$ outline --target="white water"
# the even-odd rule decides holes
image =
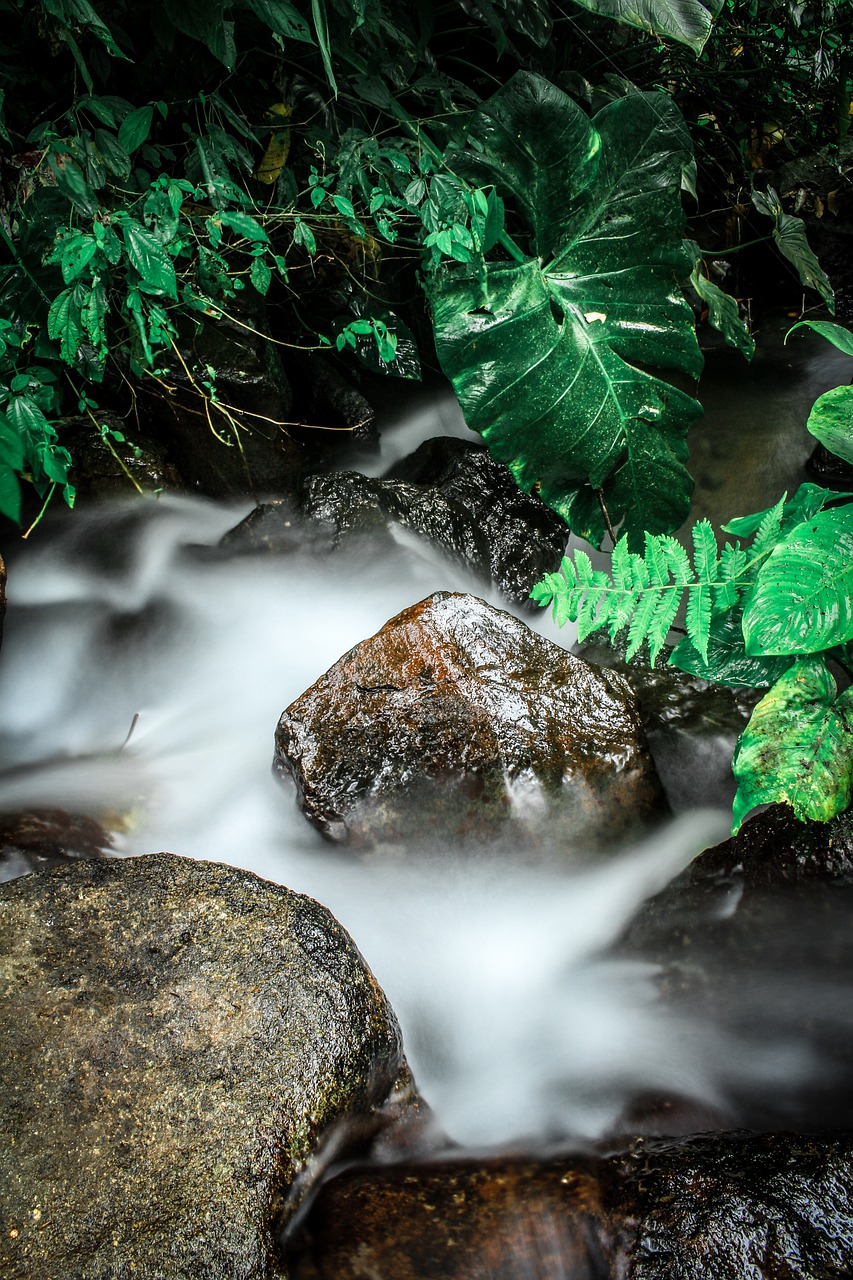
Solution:
[[[418,543],[403,539],[394,558],[365,546],[355,559],[220,558],[207,552],[246,510],[170,499],[73,517],[59,537],[45,538],[12,563],[0,676],[0,810],[41,804],[89,811],[134,810],[135,823],[119,844],[128,854],[161,850],[238,865],[317,897],[349,928],[399,1015],[415,1077],[443,1126],[459,1142],[478,1146],[598,1136],[615,1123],[631,1097],[644,1091],[673,1092],[720,1106],[744,1082],[771,1088],[807,1069],[807,1057],[783,1036],[741,1041],[696,1015],[670,1014],[657,997],[652,967],[614,958],[606,950],[641,903],[726,830],[726,815],[705,813],[681,819],[653,842],[608,861],[559,870],[495,860],[488,849],[460,856],[448,847],[413,865],[363,865],[328,847],[298,813],[293,795],[274,781],[270,772],[275,724],[282,709],[355,642],[374,633],[392,614],[437,589],[484,589]],[[136,713],[140,719],[125,750],[118,752]]]

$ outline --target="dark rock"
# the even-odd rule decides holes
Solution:
[[[806,463],[807,472],[824,487],[839,490],[853,490],[853,466],[828,450],[824,445],[818,442]]]
[[[355,472],[311,476],[305,487],[304,510],[317,518],[334,524],[341,533],[378,531],[395,522],[413,530],[496,585],[512,601],[527,604],[531,588],[546,573],[558,568],[569,533],[561,519],[537,498],[520,491],[507,468],[493,459],[486,448],[453,438],[439,438],[425,442],[410,457],[400,462],[384,480],[372,479]]]
[[[236,869],[161,854],[137,859],[81,862],[28,876],[0,887],[0,998],[2,1002],[0,1164],[0,1272],[6,1280],[72,1280],[134,1276],[144,1280],[267,1280],[288,1274],[277,1254],[277,1231],[289,1221],[317,1170],[350,1140],[347,1124],[362,1124],[391,1092],[402,1063],[399,1029],[384,997],[349,937],[324,908],[305,897]]]
[[[541,1161],[503,1160],[476,1163],[471,1160],[346,1171],[323,1187],[292,1250],[294,1280],[517,1280],[528,1275],[539,1280],[603,1280],[745,1280],[812,1280],[848,1276],[853,1254],[853,1136],[846,1134],[816,1136],[719,1134],[667,1141],[637,1141],[629,1150],[606,1159],[572,1156]]]
[[[109,856],[113,851],[113,838],[100,823],[91,818],[59,809],[42,810],[0,815],[0,881],[77,859]]]
[[[330,554],[337,544],[338,531],[332,523],[306,516],[291,498],[283,498],[260,504],[222,538],[220,545],[231,553],[242,554],[254,554],[260,552],[279,554],[290,554],[306,551],[317,554]]]
[[[292,395],[277,349],[268,336],[263,309],[246,306],[235,318],[208,319],[198,334],[179,343],[180,356],[162,357],[160,382],[149,389],[147,426],[159,436],[188,489],[215,497],[293,493],[303,466],[302,450],[289,434],[292,416]],[[215,371],[215,403],[204,393],[203,384],[210,379],[210,369]]]
[[[641,657],[625,663],[624,652],[600,640],[579,647],[579,654],[588,661],[619,672],[632,687],[649,746],[668,801],[675,814],[696,807],[730,807],[737,789],[730,763],[737,740],[764,690],[736,689],[706,681],[665,665],[652,668]]]
[[[77,491],[77,502],[130,496],[137,492],[152,493],[163,491],[181,492],[184,487],[176,470],[167,459],[165,448],[129,429],[123,419],[114,414],[99,410],[96,415],[98,423],[129,438],[123,443],[110,435],[101,435],[90,419],[82,416],[64,419],[61,428],[62,443],[70,449],[74,463],[70,477]]]
[[[276,734],[276,768],[295,777],[302,811],[329,839],[367,848],[397,840],[538,830],[581,845],[607,843],[660,813],[660,789],[628,687],[617,674],[595,668],[531,632],[524,623],[468,594],[437,593],[393,618],[376,635],[353,648],[283,713]]]
[[[6,590],[7,574],[5,564],[1,555],[0,558],[0,641],[2,641],[3,626],[6,608]]]
[[[853,815],[850,811],[829,824],[799,822],[787,806],[774,805],[751,816],[736,836],[701,854],[678,878],[644,905],[625,935],[619,950],[657,965],[659,987],[671,1008],[714,1023],[720,1037],[732,1036],[746,1054],[758,1058],[772,1044],[787,1065],[784,1075],[772,1070],[772,1088],[765,1072],[734,1070],[727,1086],[728,1122],[753,1128],[802,1128],[853,1127],[853,1103],[848,1086],[853,1070],[853,1037],[846,975],[853,971]]]

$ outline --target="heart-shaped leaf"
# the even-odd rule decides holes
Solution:
[[[522,489],[534,489],[581,535],[599,542],[604,530],[598,499],[605,501],[613,526],[622,521],[631,546],[643,548],[645,530],[664,533],[680,526],[688,513],[692,481],[685,467],[687,429],[702,411],[693,397],[650,373],[649,368],[673,369],[696,378],[703,368],[691,311],[678,285],[692,267],[682,243],[681,173],[692,152],[683,120],[672,102],[663,94],[633,94],[610,103],[592,120],[558,88],[537,76],[520,72],[481,108],[470,127],[468,149],[451,160],[452,168],[482,188],[494,186],[507,205],[508,216],[521,217],[529,246],[525,260],[445,265],[428,281],[439,358],[456,391],[469,426],[482,434],[495,456],[508,465]]]
[[[718,16],[723,6],[723,0],[574,0],[581,6],[593,12],[643,29],[660,36],[667,36],[687,45],[697,52],[701,51],[711,31],[714,18]]]

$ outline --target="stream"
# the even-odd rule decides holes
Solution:
[[[400,532],[393,549],[367,541],[326,561],[310,555],[226,557],[216,550],[219,541],[252,507],[167,497],[53,516],[22,546],[10,548],[7,616],[0,665],[0,811],[50,805],[93,815],[114,828],[119,853],[169,852],[241,866],[323,901],[351,933],[397,1012],[415,1079],[443,1129],[462,1146],[507,1150],[597,1139],[615,1128],[635,1095],[672,1093],[724,1111],[735,1096],[800,1088],[821,1074],[821,1062],[793,1029],[816,1000],[849,1035],[849,984],[828,971],[818,950],[807,973],[763,975],[760,999],[746,974],[743,1008],[721,1022],[700,1007],[672,1009],[659,998],[655,965],[618,954],[612,946],[643,901],[666,885],[703,848],[727,837],[730,818],[724,808],[686,812],[644,843],[605,858],[503,859],[488,849],[435,847],[412,862],[361,862],[325,844],[271,773],[274,729],[281,711],[351,646],[378,630],[391,615],[436,590],[471,591],[506,609],[503,599],[411,535]],[[707,416],[695,433],[696,515],[722,520],[768,504],[800,482],[811,442],[802,424],[818,392],[847,378],[849,361],[811,334],[783,351],[775,324],[750,371],[735,352],[713,349],[702,391]],[[451,397],[417,390],[383,419],[383,457],[352,452],[343,464],[379,472],[426,435],[466,432]],[[522,615],[533,628],[568,648],[571,630],[555,631],[547,615]]]

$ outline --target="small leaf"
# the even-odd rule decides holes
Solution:
[[[751,360],[755,351],[755,343],[745,323],[741,317],[736,300],[717,286],[714,282],[703,275],[701,269],[702,261],[696,246],[691,246],[696,252],[695,262],[690,282],[698,295],[708,306],[708,323],[723,335],[727,344],[739,350],[747,361]]]
[[[141,284],[147,291],[177,298],[177,288],[174,264],[158,239],[138,222],[131,218],[126,218],[122,223],[122,231],[127,257],[141,278]]]
[[[821,658],[808,658],[791,666],[759,703],[737,745],[732,767],[739,785],[733,809],[735,833],[746,815],[756,805],[779,802],[790,804],[798,818],[827,822],[849,806],[853,784],[853,693],[849,690],[836,700],[836,684]]]
[[[266,296],[271,282],[271,270],[265,261],[261,258],[255,258],[252,263],[250,270],[250,277],[253,285],[260,294]]]
[[[847,355],[853,356],[853,333],[839,325],[828,321],[813,321],[805,320],[799,322],[790,328],[785,337],[785,342],[795,330],[802,328],[811,329],[825,338]]]
[[[118,144],[129,157],[134,151],[146,141],[150,133],[153,117],[153,106],[147,104],[130,113],[123,121],[118,131]]]

